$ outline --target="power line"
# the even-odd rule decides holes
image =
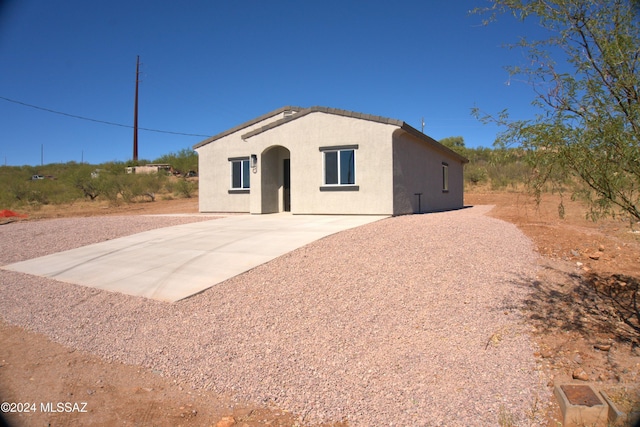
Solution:
[[[0,96],[0,99],[17,104],[40,110],[65,116],[83,120],[105,124],[113,126],[116,126],[128,128],[133,128],[133,126],[126,125],[107,121],[84,117],[37,106],[19,101]],[[200,137],[209,137],[212,135],[195,134],[169,131],[145,128],[140,127],[137,129],[153,132],[170,134],[187,136]]]

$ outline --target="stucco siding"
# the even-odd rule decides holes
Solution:
[[[463,206],[463,177],[462,170],[465,159],[403,122],[396,120],[321,107],[302,109],[295,107],[284,107],[205,140],[194,147],[199,155],[200,185],[199,200],[201,212],[249,212],[253,214],[280,212],[288,210],[295,214],[352,214],[397,215],[459,208]],[[250,188],[232,189],[231,161],[250,160],[250,168],[243,164],[242,185],[250,181]],[[447,186],[443,189],[443,164],[448,172]],[[416,193],[422,193],[420,207]]]
[[[259,173],[261,182],[256,180],[254,187],[254,196],[260,196],[260,203],[255,203],[250,212],[259,213],[274,213],[284,211],[284,202],[283,197],[284,193],[283,184],[284,167],[283,163],[285,159],[290,159],[290,151],[283,147],[279,146],[263,150],[256,174]]]
[[[401,130],[397,130],[393,136],[393,183],[394,205],[393,214],[397,215],[463,208],[463,194],[462,163],[443,152],[431,148],[417,138]],[[443,163],[448,169],[448,181],[447,190],[443,190]],[[419,199],[416,193],[422,193]]]
[[[256,135],[252,136],[247,140],[253,149],[260,152],[271,146],[281,146],[290,150],[291,184],[291,212],[300,214],[392,214],[393,207],[392,188],[392,175],[391,136],[396,126],[318,112],[316,112]],[[323,153],[321,147],[340,147],[357,145],[355,152],[355,186],[358,191],[342,191],[345,187],[328,188],[324,184]]]
[[[246,157],[256,153],[245,140],[240,137],[247,132],[261,127],[283,117],[283,113],[279,113],[240,130],[204,145],[195,148],[198,153],[199,165],[199,212],[250,212],[250,193],[229,193],[231,186],[231,169],[229,158]]]

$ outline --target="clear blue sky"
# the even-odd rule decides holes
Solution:
[[[133,122],[136,55],[142,59],[138,127],[211,136],[284,105],[331,107],[400,119],[419,129],[424,116],[426,133],[436,139],[462,135],[468,147],[492,146],[498,129],[481,124],[469,114],[474,105],[491,114],[508,107],[514,118],[529,118],[535,113],[530,104],[534,94],[527,84],[509,81],[505,66],[523,63],[523,53],[502,47],[536,31],[535,27],[504,17],[490,26],[481,26],[481,16],[467,14],[473,7],[489,5],[485,0],[397,0],[247,1],[197,0],[179,1],[149,0],[0,0],[0,96],[58,112],[131,126]],[[77,119],[40,110],[0,99],[0,163],[10,165],[40,165],[43,146],[44,163],[126,161],[132,157],[132,129]],[[139,130],[139,158],[152,160],[164,154],[192,146],[205,138]]]

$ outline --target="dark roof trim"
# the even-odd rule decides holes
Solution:
[[[264,132],[314,112],[320,112],[342,116],[372,121],[379,123],[393,125],[400,127],[401,129],[424,142],[430,147],[447,155],[459,161],[464,164],[470,161],[463,156],[443,145],[434,139],[421,132],[404,122],[399,120],[355,112],[325,107],[316,106],[301,110],[291,116],[280,119],[271,123],[242,135],[242,139],[247,139]]]
[[[210,143],[217,140],[241,130],[251,126],[259,122],[267,119],[274,116],[282,113],[286,111],[292,111],[297,112],[303,110],[303,107],[291,106],[285,106],[273,111],[272,111],[254,119],[239,125],[235,127],[213,136],[202,141],[193,146],[194,150]]]
[[[319,151],[321,152],[328,151],[351,150],[356,150],[360,147],[359,146],[358,144],[353,144],[349,145],[345,145],[327,146],[323,146],[319,147]]]
[[[302,117],[311,113],[319,112],[347,117],[360,119],[398,126],[402,126],[403,122],[399,120],[355,112],[325,107],[316,106],[304,109],[291,116],[275,121],[241,136],[243,139],[247,139],[251,137],[279,126]]]
[[[434,139],[403,122],[401,129],[413,136],[417,138],[426,143],[434,149],[438,151],[442,152],[459,161],[464,164],[469,163],[469,160],[465,157],[445,146]]]
[[[399,120],[345,110],[318,106],[308,108],[304,108],[295,106],[285,106],[273,111],[214,136],[207,139],[193,146],[193,149],[197,149],[214,141],[244,129],[269,118],[287,111],[294,111],[295,114],[283,118],[251,131],[241,136],[242,139],[247,139],[312,113],[318,112],[359,119],[397,126],[406,132],[424,142],[432,148],[445,154],[463,163],[469,163],[468,159],[414,128],[403,121]]]

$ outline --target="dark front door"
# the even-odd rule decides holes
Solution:
[[[284,159],[283,162],[283,209],[286,213],[291,211],[290,200],[290,159]]]

